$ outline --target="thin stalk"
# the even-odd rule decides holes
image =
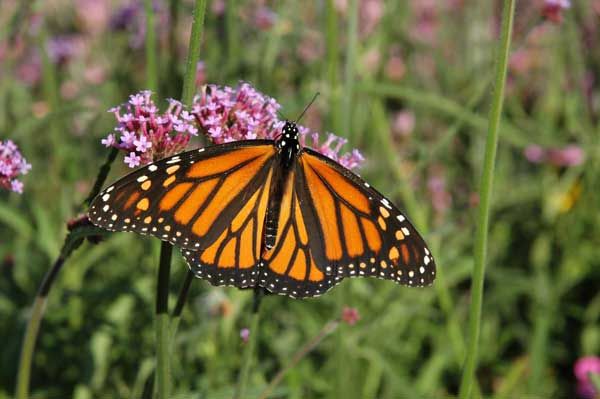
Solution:
[[[182,102],[187,105],[191,105],[194,95],[197,64],[200,58],[200,49],[204,23],[206,4],[206,0],[197,0],[194,6],[192,27],[188,51],[188,55],[187,59],[183,85]]]
[[[338,17],[335,8],[334,0],[326,0],[326,39],[327,53],[326,58],[327,62],[326,67],[326,74],[329,87],[329,93],[330,97],[329,102],[330,119],[329,123],[331,130],[335,132],[340,131],[339,100],[339,93],[338,74],[339,62],[338,51],[339,47],[338,34]]]
[[[250,325],[250,334],[245,350],[236,388],[234,395],[234,399],[246,398],[245,394],[249,372],[251,367],[254,350],[258,335],[258,330],[260,315],[260,306],[264,292],[261,287],[257,287],[254,291],[252,317]]]
[[[23,341],[19,364],[15,398],[18,399],[25,399],[29,397],[28,393],[29,386],[32,360],[39,328],[45,311],[47,300],[47,296],[40,296],[38,295],[34,302],[29,322],[27,326]]]
[[[153,0],[144,0],[144,5],[146,20],[146,35],[145,40],[146,62],[146,87],[153,92],[158,91],[158,76],[157,45],[155,23],[155,16],[153,4]]]
[[[355,86],[355,70],[358,41],[358,10],[359,4],[358,0],[350,0],[348,10],[348,14],[344,71],[343,97],[341,101],[342,119],[341,127],[344,133],[352,142],[354,137],[352,129],[353,101]],[[336,364],[336,379],[335,381],[336,393],[339,397],[347,398],[352,397],[352,392],[348,392],[348,383],[351,373],[351,366],[349,368],[347,343],[345,339],[344,328],[337,329],[335,338],[337,342],[334,360]],[[336,290],[336,301],[337,311],[341,312],[342,308],[346,303],[347,291],[347,287],[343,285]]]
[[[188,269],[177,300],[176,305],[171,315],[171,343],[173,348],[174,342],[174,337],[175,337],[180,320],[184,305],[185,305],[191,284],[194,278],[194,273]]]
[[[493,98],[489,118],[489,122],[480,187],[480,201],[477,230],[475,238],[474,251],[474,266],[472,280],[468,343],[467,354],[460,387],[459,395],[461,399],[469,398],[474,382],[478,356],[478,345],[480,330],[484,283],[490,207],[492,193],[494,172],[499,129],[503,105],[508,59],[510,48],[515,5],[515,0],[505,0],[503,9],[501,38],[497,52],[496,74]]]
[[[262,392],[259,396],[259,399],[267,399],[274,389],[281,381],[287,372],[298,364],[298,362],[302,359],[322,342],[326,337],[337,329],[339,325],[339,320],[334,320],[327,323],[319,332],[316,336],[309,341],[296,352],[288,365],[281,369]]]
[[[358,43],[358,0],[350,0],[349,7],[348,26],[347,35],[346,56],[344,70],[344,97],[343,108],[344,120],[343,129],[344,133],[347,137],[352,138],[352,120],[351,116],[354,114],[352,109],[354,92],[356,58]]]
[[[156,378],[157,394],[159,399],[165,399],[169,398],[170,384],[169,338],[169,326],[168,305],[169,283],[172,249],[172,245],[167,242],[161,242],[160,258],[157,282],[156,307],[156,338],[157,342],[156,359]]]

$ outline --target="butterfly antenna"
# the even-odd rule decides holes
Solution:
[[[296,123],[299,122],[309,108],[320,94],[321,93],[317,92],[312,99],[308,104],[300,115],[295,121]]]

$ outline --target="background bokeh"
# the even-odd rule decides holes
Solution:
[[[349,139],[348,148],[360,148],[367,160],[360,174],[401,206],[431,244],[440,272],[434,287],[412,290],[387,281],[354,279],[315,299],[301,301],[272,295],[264,300],[258,338],[258,356],[250,375],[250,393],[257,393],[307,340],[348,306],[357,309],[361,319],[354,325],[343,325],[289,372],[275,394],[290,398],[323,397],[368,398],[443,397],[457,393],[464,355],[478,189],[501,8],[500,1],[452,0],[359,0],[357,25],[351,23],[355,0],[289,1],[209,1],[196,82],[235,85],[242,79],[283,104],[283,114],[293,119],[318,90],[321,94],[302,123],[319,132],[330,131]],[[599,229],[600,1],[518,1],[496,169],[480,349],[480,364],[477,375],[481,392],[490,397],[571,397],[580,393],[573,368],[579,358],[600,353],[600,233]],[[66,222],[76,216],[108,151],[99,143],[115,126],[114,116],[105,111],[146,87],[144,6],[142,1],[92,0],[28,2],[4,0],[0,6],[0,140],[12,139],[32,165],[22,195],[0,191],[0,398],[12,396],[22,337],[32,301],[43,276],[57,256],[66,232]],[[154,293],[159,246],[157,240],[121,232],[96,245],[85,243],[69,260],[52,288],[33,363],[32,391],[35,398],[141,397],[151,383],[154,364]],[[213,287],[199,279],[193,283],[173,354],[174,396],[181,398],[230,397],[245,346],[240,331],[249,325],[252,292]],[[164,108],[168,97],[179,98],[191,23],[192,1],[154,1],[159,61],[159,88],[154,99]],[[174,256],[171,305],[187,269],[180,256]],[[108,180],[128,172],[120,154]]]

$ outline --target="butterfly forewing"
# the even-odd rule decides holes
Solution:
[[[150,234],[183,248],[192,249],[203,249],[215,242],[232,223],[248,201],[261,189],[272,170],[276,151],[272,141],[264,140],[238,142],[191,151],[167,158],[139,169],[102,191],[92,203],[89,212],[90,220],[98,226],[115,231],[133,231],[144,234]]]

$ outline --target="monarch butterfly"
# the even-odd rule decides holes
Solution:
[[[299,131],[295,122],[286,121],[278,140],[252,140],[232,142],[182,153],[140,168],[102,191],[92,202],[89,213],[90,220],[100,227],[115,231],[131,231],[152,235],[182,248],[182,254],[195,275],[215,285],[228,285],[243,288],[261,286],[272,292],[298,298],[319,296],[346,277],[372,276],[411,286],[431,285],[435,277],[435,262],[423,239],[409,221],[392,203],[354,173],[316,151],[301,147],[298,140]]]

